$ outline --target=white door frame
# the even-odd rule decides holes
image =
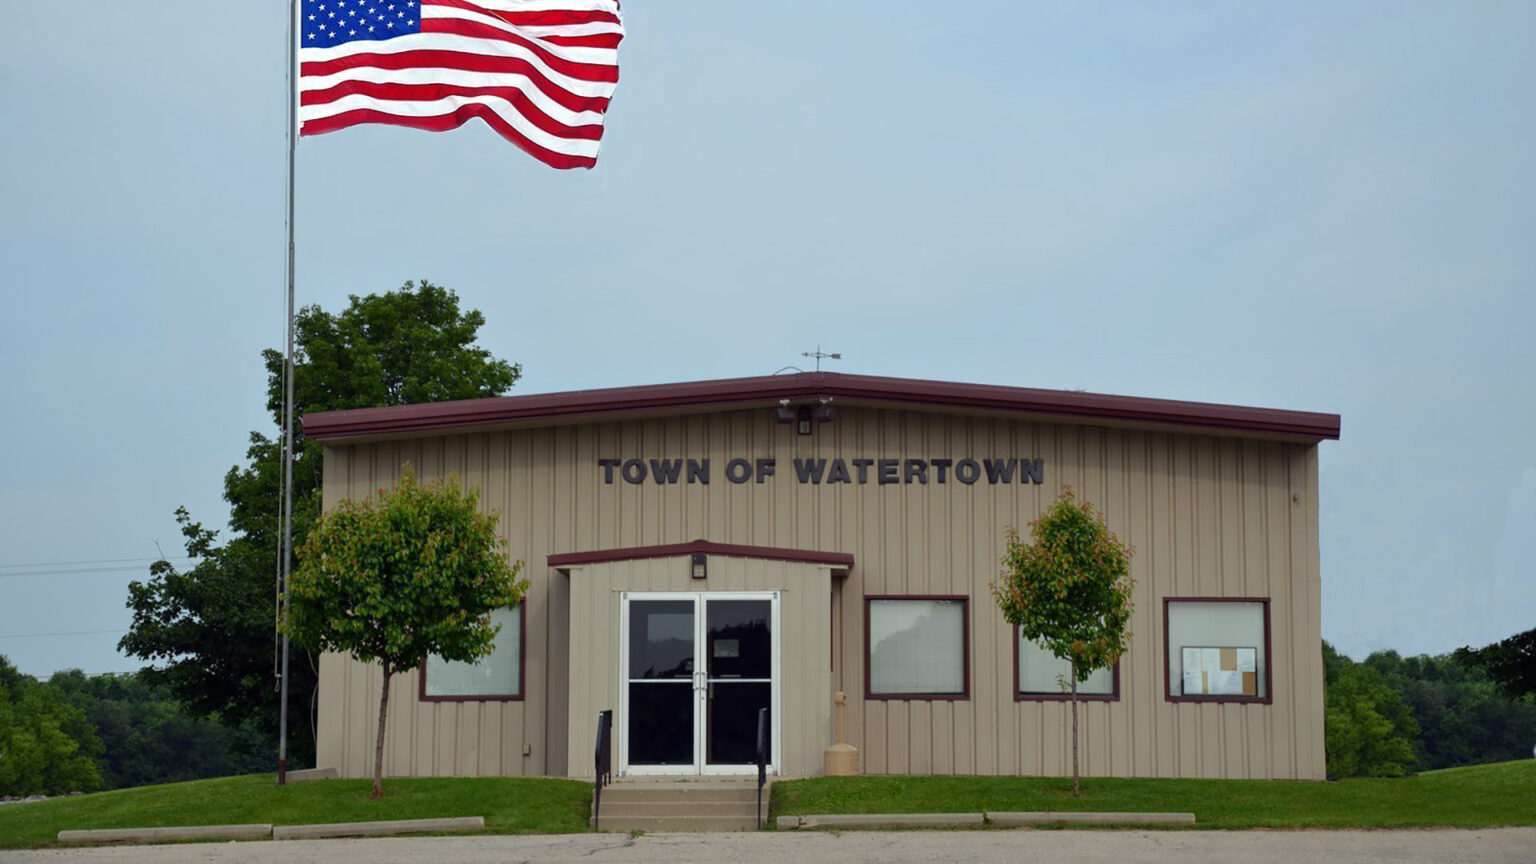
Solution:
[[[780,591],[726,591],[620,592],[619,675],[618,711],[615,720],[617,755],[616,773],[620,776],[665,776],[738,775],[755,774],[756,764],[734,765],[709,765],[706,756],[707,679],[701,651],[707,646],[707,626],[706,603],[713,600],[770,600],[771,688],[770,728],[772,760],[767,767],[768,774],[778,774],[782,751],[782,685]],[[671,601],[692,600],[694,604],[695,660],[693,715],[693,765],[629,766],[629,759],[629,606],[634,601]],[[658,683],[650,686],[670,686]]]

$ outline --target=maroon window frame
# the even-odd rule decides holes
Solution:
[[[1021,690],[1019,681],[1021,669],[1020,644],[1021,638],[1018,626],[1015,624],[1013,642],[1013,680],[1014,702],[1033,701],[1071,701],[1071,693],[1045,693]],[[1116,702],[1120,700],[1121,685],[1120,678],[1120,664],[1118,660],[1112,667],[1113,687],[1112,692],[1108,694],[1098,693],[1078,693],[1078,701],[1093,701]]]
[[[514,695],[498,694],[457,696],[439,695],[427,695],[427,668],[425,659],[420,663],[419,671],[418,702],[515,702],[524,700],[526,691],[527,599],[519,603],[517,609],[519,617],[518,668],[518,693]]]
[[[967,701],[971,699],[970,684],[970,670],[969,595],[866,595],[864,606],[864,680],[865,698],[869,701]],[[878,601],[959,601],[962,605],[962,676],[963,690],[957,693],[919,693],[913,694],[891,693],[875,693],[872,689],[872,673],[870,611],[873,603]]]
[[[1193,596],[1189,597],[1163,597],[1163,635],[1165,667],[1165,701],[1180,703],[1237,703],[1269,705],[1273,703],[1273,690],[1272,671],[1273,665],[1271,607],[1271,597],[1229,597]],[[1203,695],[1176,695],[1172,692],[1171,655],[1171,644],[1169,640],[1169,606],[1173,603],[1258,603],[1262,605],[1264,658],[1264,696]]]

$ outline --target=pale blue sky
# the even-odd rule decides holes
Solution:
[[[1324,635],[1355,657],[1380,647],[1435,653],[1536,627],[1536,392],[1532,391],[1536,200],[1536,5],[1525,3],[1098,4],[841,2],[728,3],[628,2],[622,72],[598,169],[574,173],[546,170],[478,124],[445,135],[371,126],[304,141],[300,153],[300,301],[339,310],[347,297],[430,277],[487,314],[482,344],[526,367],[519,393],[770,373],[817,344],[846,354],[840,371],[1108,392],[1342,413],[1344,438],[1321,446]],[[266,429],[259,351],[282,339],[285,4],[85,0],[10,8],[0,68],[0,255],[5,271],[0,510],[0,650],[34,675],[73,665],[95,673],[135,667],[113,651],[118,632],[126,626],[125,585],[145,570],[37,575],[29,564],[179,554],[174,507],[222,526],[221,475],[242,456],[249,429]]]

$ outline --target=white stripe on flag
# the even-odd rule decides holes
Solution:
[[[446,20],[453,19],[473,22],[538,42],[543,49],[558,58],[577,63],[612,66],[617,66],[617,49],[559,45],[539,40],[522,28],[511,25],[501,18],[455,7],[424,5],[422,11],[422,19]]]
[[[499,73],[458,70],[439,67],[428,68],[384,69],[373,67],[357,67],[326,76],[309,76],[301,79],[301,91],[324,91],[340,84],[354,81],[381,84],[422,85],[440,85],[469,88],[509,87],[517,89],[526,95],[539,111],[565,126],[601,125],[605,119],[602,111],[574,111],[554,101],[527,76],[514,73]],[[381,105],[389,100],[379,100]]]
[[[353,94],[323,105],[302,106],[299,111],[300,123],[342,114],[352,110],[367,109],[402,117],[434,117],[452,114],[459,107],[471,104],[481,104],[490,108],[518,132],[540,147],[565,155],[596,158],[600,141],[587,139],[567,139],[550,134],[533,124],[505,99],[492,96],[452,96],[437,100],[421,102],[399,101],[383,101],[364,96]]]
[[[515,13],[544,12],[548,11],[607,12],[618,16],[622,15],[618,3],[613,0],[475,0],[477,5],[490,9]]]
[[[540,38],[554,36],[577,37],[610,34],[624,34],[623,25],[606,22],[589,22],[584,24],[544,26],[524,26],[520,28],[524,33]]]
[[[605,98],[611,96],[615,86],[612,82],[591,81],[570,76],[554,70],[534,52],[522,46],[497,39],[465,37],[456,35],[422,33],[381,41],[355,41],[328,48],[303,48],[300,52],[300,63],[319,62],[369,54],[399,54],[424,50],[438,50],[493,57],[512,57],[525,60],[557,86],[579,96]]]

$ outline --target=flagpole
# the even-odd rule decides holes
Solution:
[[[294,396],[295,258],[295,179],[297,128],[297,59],[299,0],[290,0],[288,54],[288,166],[287,189],[287,313],[284,394],[284,406],[282,528],[282,609],[284,620],[288,609],[292,554],[292,499],[294,442]],[[281,650],[278,785],[285,785],[287,772],[288,707],[289,697],[289,636],[285,629],[281,637]]]

